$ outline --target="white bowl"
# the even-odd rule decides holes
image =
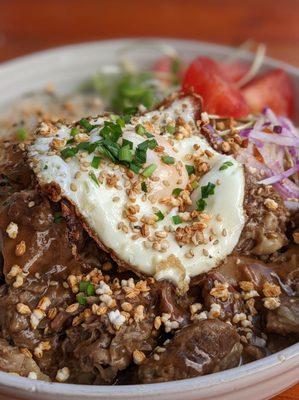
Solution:
[[[176,400],[180,399],[189,400],[209,399],[226,400],[258,400],[267,399],[276,394],[299,382],[299,343],[276,354],[240,367],[206,376],[173,382],[145,385],[111,386],[91,386],[41,382],[15,376],[0,372],[0,400],[18,400],[22,399],[39,400],[78,400],[105,399],[114,400],[118,399],[127,400],[141,399],[146,400]],[[113,64],[118,58],[120,50],[135,43],[137,40],[126,39],[122,40],[113,40],[62,47],[28,56],[4,63],[0,67],[0,107],[3,107],[24,93],[42,88],[51,81],[61,93],[68,91],[97,71],[100,65]],[[157,58],[158,54],[155,43],[162,43],[175,47],[179,53],[184,59],[189,60],[200,54],[218,58],[229,56],[234,52],[232,48],[193,41],[162,39],[148,39],[142,41],[144,48],[131,52],[131,56],[141,65],[152,63]],[[299,69],[275,60],[267,59],[265,63],[265,68],[281,67],[285,69],[294,80],[298,99],[299,97]],[[296,120],[299,121],[299,101],[296,112]],[[243,59],[250,59],[252,55],[246,54]]]

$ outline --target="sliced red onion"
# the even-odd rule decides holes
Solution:
[[[279,182],[284,179],[287,178],[292,175],[299,171],[299,164],[297,164],[297,165],[285,171],[267,178],[260,181],[259,182],[260,184],[269,185]]]
[[[269,134],[261,132],[257,132],[254,130],[250,133],[249,137],[255,138],[267,143],[273,143],[282,146],[288,146],[299,147],[299,138],[295,138],[291,136],[283,136],[279,134]]]
[[[299,202],[295,201],[286,200],[284,203],[287,209],[289,209],[291,211],[298,211],[299,209]]]

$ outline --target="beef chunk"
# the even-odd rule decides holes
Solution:
[[[50,381],[49,377],[42,373],[40,369],[34,360],[29,356],[22,352],[16,347],[11,346],[4,340],[0,338],[0,370],[6,372],[12,373],[16,373],[22,376],[27,377],[31,372],[36,373],[37,379],[45,381]]]
[[[282,199],[275,189],[269,186],[258,185],[255,177],[246,170],[246,187],[244,201],[244,207],[246,215],[246,222],[238,244],[236,247],[235,252],[241,255],[248,255],[253,254],[258,256],[269,255],[275,252],[287,244],[287,239],[285,234],[286,230],[287,213]],[[272,206],[272,201],[274,202],[275,206]],[[271,206],[268,205],[270,200]]]
[[[266,322],[266,329],[270,332],[276,333],[281,335],[294,334],[299,336],[299,297],[293,297],[295,296],[287,297],[286,296],[281,298],[281,304],[278,308],[267,313]]]
[[[190,378],[207,374],[223,370],[237,366],[240,360],[242,346],[239,341],[239,337],[234,328],[227,324],[218,320],[204,320],[188,326],[178,332],[166,347],[166,351],[160,354],[160,359],[156,360],[153,356],[146,360],[139,368],[139,380],[143,383],[153,383]]]

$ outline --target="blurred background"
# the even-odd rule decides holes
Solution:
[[[299,0],[278,1],[274,0],[149,0],[27,0],[0,0],[0,61],[35,51],[59,45],[84,41],[122,37],[159,36],[176,37],[201,40],[237,46],[248,38],[264,42],[267,46],[269,55],[299,66],[299,26],[298,22],[299,10]]]

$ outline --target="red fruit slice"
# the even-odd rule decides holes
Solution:
[[[189,93],[193,91],[198,94],[203,98],[203,109],[212,114],[217,114],[226,117],[240,117],[245,116],[249,113],[249,109],[241,93],[238,89],[234,88],[232,84],[223,73],[217,62],[205,57],[198,57],[190,65],[184,77],[182,88],[184,92]]]
[[[276,69],[256,78],[245,86],[241,91],[252,112],[261,112],[266,107],[270,107],[276,114],[291,117],[294,112],[294,89],[292,81],[286,73],[280,69]]]
[[[229,63],[218,62],[219,66],[222,72],[226,77],[229,81],[234,82],[234,83],[239,81],[240,79],[244,77],[249,70],[249,66],[247,64],[239,62]]]

